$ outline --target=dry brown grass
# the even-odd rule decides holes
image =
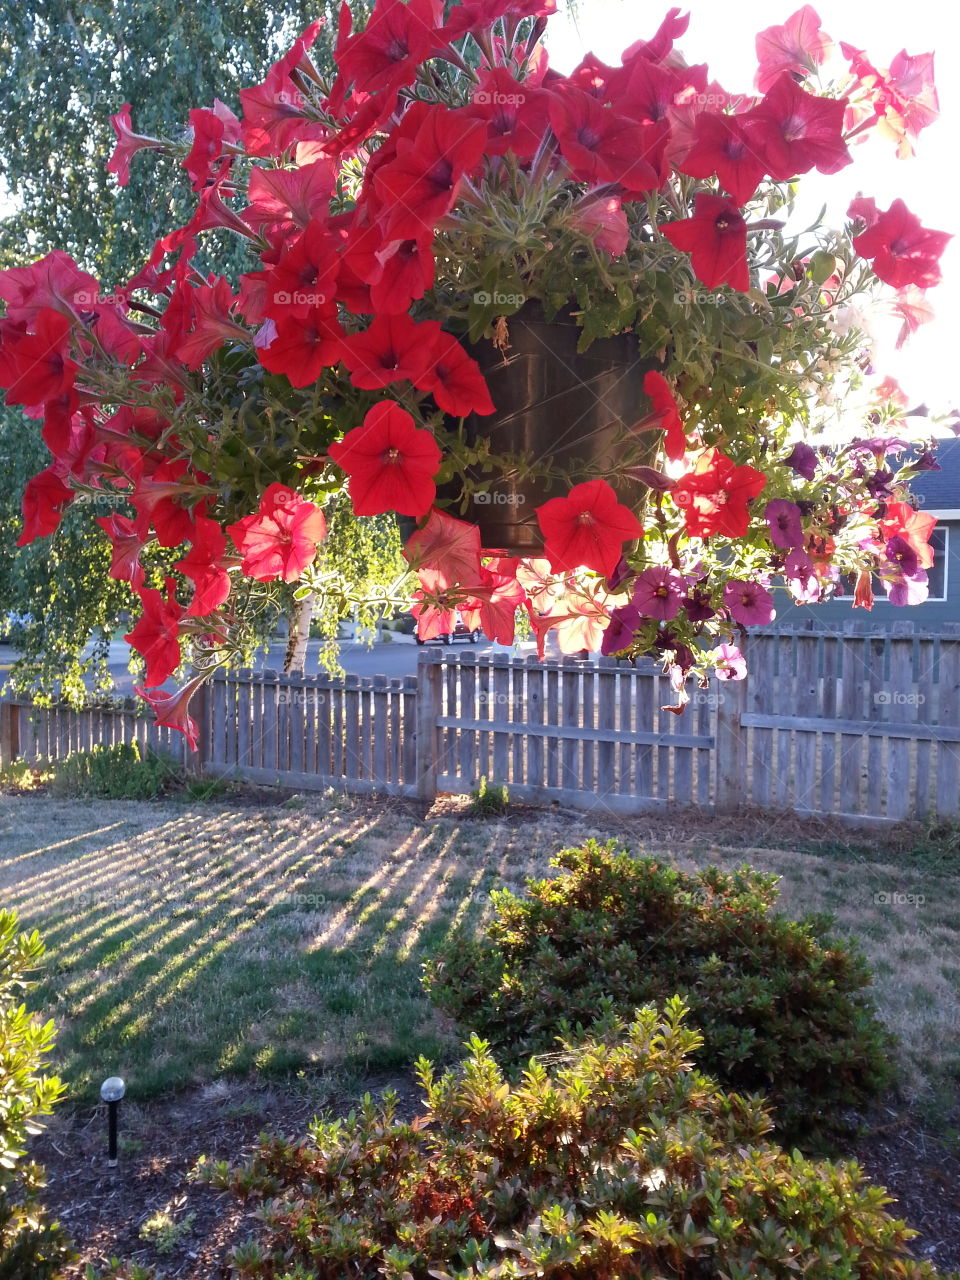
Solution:
[[[805,852],[810,840],[829,830],[785,819],[696,820],[687,815],[624,822],[610,817],[511,809],[503,820],[471,820],[459,802],[446,801],[424,819],[412,805],[325,797],[299,798],[282,807],[240,807],[223,803],[77,801],[42,796],[0,796],[0,904],[16,907],[25,926],[40,928],[48,943],[51,961],[38,997],[60,1022],[60,1064],[81,1096],[113,1070],[137,1080],[141,1094],[214,1078],[226,1071],[284,1072],[302,1065],[330,1074],[396,1067],[420,1053],[450,1054],[456,1040],[419,991],[422,956],[458,923],[485,917],[490,889],[546,873],[553,853],[588,837],[616,837],[682,867],[749,864],[782,876],[782,907],[792,916],[827,910],[837,917],[839,932],[857,935],[874,969],[879,1013],[899,1037],[907,1097],[921,1100],[956,1072],[960,1024],[960,890],[956,876],[890,849]]]

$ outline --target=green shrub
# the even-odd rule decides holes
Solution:
[[[25,1162],[27,1136],[39,1132],[38,1119],[49,1114],[64,1092],[59,1079],[42,1074],[43,1065],[53,1043],[53,1023],[38,1024],[20,1001],[27,986],[27,974],[37,967],[45,951],[37,934],[19,935],[17,917],[10,911],[0,911],[0,1276],[5,1280],[52,1280],[74,1256],[59,1225],[49,1221],[38,1199],[44,1183],[42,1170],[35,1163]]]
[[[182,784],[182,769],[172,756],[151,750],[142,752],[137,741],[109,746],[98,746],[89,751],[72,753],[54,765],[53,788],[62,795],[113,799],[153,799]]]
[[[490,783],[485,776],[480,778],[479,785],[471,794],[471,802],[468,810],[469,816],[480,817],[500,816],[506,812],[509,804],[509,793],[506,785]]]
[[[18,759],[0,767],[0,792],[21,792],[34,790],[49,778],[49,766]]]
[[[737,1092],[760,1092],[770,1099],[780,1135],[790,1141],[818,1142],[838,1123],[845,1109],[860,1107],[890,1082],[890,1038],[874,1015],[867,993],[871,974],[856,949],[829,938],[827,917],[809,917],[799,924],[774,911],[776,877],[743,868],[731,875],[711,867],[692,875],[593,842],[561,853],[552,863],[567,874],[529,883],[525,898],[505,890],[493,893],[495,915],[480,939],[453,937],[427,966],[425,983],[435,1001],[469,1030],[484,1034],[512,1060],[553,1048],[556,1036],[589,1024],[606,1007],[628,1017],[634,1008],[681,994],[706,1040],[697,1065]]]
[[[938,1273],[906,1252],[913,1232],[886,1214],[884,1191],[865,1184],[855,1164],[816,1163],[787,1154],[764,1138],[770,1121],[757,1100],[722,1093],[688,1062],[701,1037],[684,1026],[681,1001],[670,1001],[663,1019],[653,1007],[641,1010],[630,1027],[609,1017],[597,1038],[567,1049],[563,1063],[550,1069],[534,1061],[518,1084],[508,1085],[483,1041],[471,1040],[467,1062],[437,1079],[425,1059],[417,1067],[426,1095],[426,1115],[408,1124],[397,1122],[395,1097],[369,1099],[344,1121],[314,1122],[305,1140],[263,1139],[251,1163],[238,1168],[215,1165],[208,1174],[213,1184],[257,1205],[261,1231],[234,1251],[232,1266],[247,1280],[403,1280],[546,1277],[556,1280],[748,1280],[924,1280]]]

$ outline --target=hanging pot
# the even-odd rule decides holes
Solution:
[[[539,302],[529,302],[507,321],[510,347],[502,353],[490,339],[466,345],[487,380],[496,411],[495,415],[471,415],[465,422],[465,438],[470,447],[486,437],[492,454],[523,454],[536,462],[551,459],[555,468],[607,479],[627,505],[636,505],[643,495],[643,485],[621,473],[625,432],[649,411],[649,402],[643,391],[644,374],[658,366],[655,360],[642,358],[635,335],[625,334],[595,341],[584,354],[577,351],[580,330],[572,313],[562,313],[548,323]],[[542,554],[542,541],[535,508],[569,491],[569,482],[532,477],[521,469],[511,474],[471,472],[471,480],[482,489],[471,495],[464,517],[480,527],[483,547],[526,557]],[[437,498],[459,515],[464,494],[460,480],[440,487]],[[652,462],[660,436],[653,432],[640,438],[650,444],[644,462]],[[630,457],[637,462],[635,446]]]

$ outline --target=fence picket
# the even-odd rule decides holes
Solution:
[[[544,787],[544,738],[536,733],[536,726],[544,724],[543,688],[543,670],[537,658],[531,657],[527,659],[526,680],[526,723],[533,731],[527,735],[526,782],[528,787],[538,790]]]
[[[818,674],[819,640],[814,636],[797,636],[796,669],[793,704],[801,713],[816,717],[819,710],[819,679]],[[811,732],[795,731],[794,765],[795,783],[794,807],[801,811],[816,810],[819,788],[815,770],[819,734]]]
[[[943,729],[960,725],[960,642],[954,641],[950,644],[942,643],[940,647],[938,728]],[[940,739],[937,748],[937,786],[936,791],[937,811],[940,816],[952,816],[960,813],[960,745]]]

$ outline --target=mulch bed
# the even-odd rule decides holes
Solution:
[[[114,1257],[156,1266],[168,1280],[229,1280],[229,1251],[255,1229],[252,1213],[231,1198],[197,1184],[188,1177],[199,1158],[236,1160],[266,1130],[292,1137],[302,1134],[318,1107],[318,1097],[300,1084],[260,1086],[240,1082],[215,1085],[140,1107],[126,1104],[121,1123],[122,1147],[118,1169],[106,1168],[106,1122],[103,1112],[58,1119],[32,1145],[31,1154],[48,1168],[47,1205],[73,1236],[82,1260],[66,1273],[68,1280],[80,1280],[86,1263],[102,1265]],[[943,1270],[960,1269],[960,1157],[921,1125],[912,1113],[882,1108],[871,1120],[869,1133],[856,1141],[848,1154],[858,1159],[870,1180],[885,1185],[898,1202],[889,1209],[921,1231],[913,1250]],[[194,1226],[164,1255],[139,1236],[144,1221],[162,1210],[178,1221],[195,1214]],[[365,1083],[373,1094],[391,1086],[400,1096],[401,1114],[416,1115],[420,1091],[412,1077],[379,1077]],[[340,1112],[348,1109],[351,1099],[325,1094],[320,1105]]]

